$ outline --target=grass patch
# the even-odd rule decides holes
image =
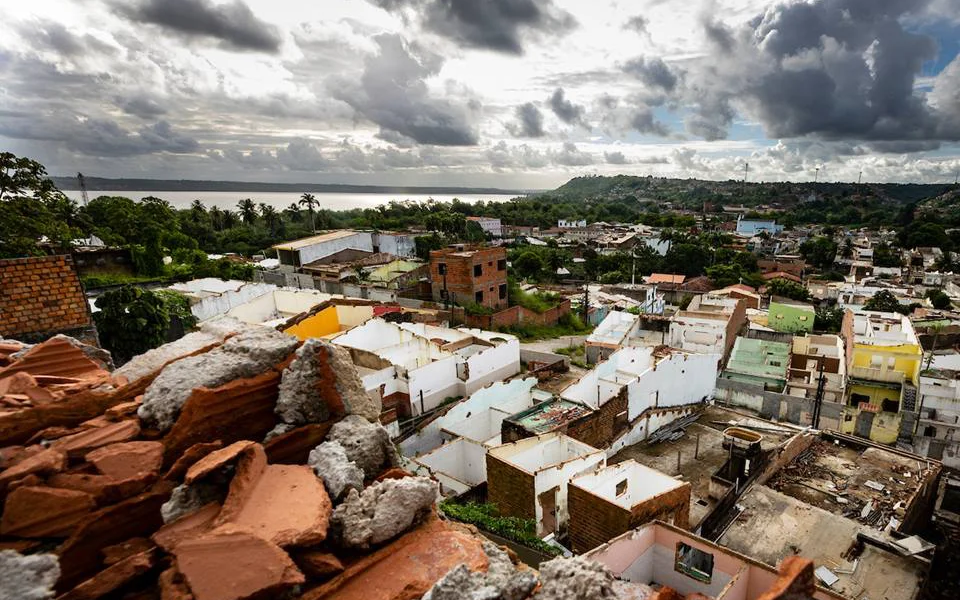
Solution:
[[[562,337],[586,334],[592,331],[592,327],[584,325],[577,315],[571,312],[561,317],[556,325],[549,326],[530,324],[519,324],[500,328],[499,331],[517,336],[523,342],[553,339]]]
[[[466,523],[472,524],[483,530],[493,533],[551,556],[557,556],[562,552],[556,547],[541,540],[536,534],[536,522],[532,519],[500,516],[498,508],[493,504],[488,503],[482,504],[471,502],[464,504],[459,504],[451,500],[443,500],[439,506],[441,511],[450,518]]]
[[[541,314],[555,307],[561,302],[562,298],[560,295],[549,292],[539,292],[531,293],[523,291],[515,280],[508,280],[508,301],[510,306],[518,305],[537,313]]]
[[[162,281],[163,277],[152,277],[115,273],[106,273],[102,274],[93,274],[81,277],[81,281],[85,289],[106,287],[118,285],[148,283]]]
[[[585,344],[580,344],[557,349],[553,352],[570,357],[570,363],[578,367],[585,369],[589,369],[590,367],[587,363],[585,357]]]

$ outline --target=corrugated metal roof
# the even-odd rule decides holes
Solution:
[[[352,236],[360,233],[353,230],[338,230],[301,239],[272,246],[273,249],[282,250],[297,250],[330,241]]]

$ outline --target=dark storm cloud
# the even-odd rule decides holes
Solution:
[[[647,107],[636,108],[631,117],[630,122],[631,128],[641,133],[655,135],[665,137],[669,135],[670,131],[662,122],[656,120],[651,109]]]
[[[144,96],[139,96],[131,98],[119,100],[119,105],[122,109],[126,113],[146,119],[155,118],[166,113],[167,109],[152,99]]]
[[[199,143],[190,136],[177,132],[167,121],[160,121],[150,126],[144,126],[134,134],[114,121],[103,119],[83,119],[71,114],[58,113],[49,115],[33,115],[29,119],[5,120],[0,124],[0,135],[17,139],[60,142],[68,149],[88,156],[119,157],[167,152],[172,153],[191,153],[198,150]]]
[[[542,137],[545,133],[543,126],[543,116],[541,111],[531,101],[522,105],[516,107],[515,113],[516,117],[516,123],[508,125],[508,130],[516,137]]]
[[[583,119],[584,107],[573,103],[565,98],[565,93],[563,88],[557,88],[549,99],[549,103],[552,110],[559,119],[565,123],[574,125],[583,124]]]
[[[623,153],[619,151],[615,151],[611,152],[604,152],[604,159],[607,164],[612,164],[621,165],[626,164],[629,162]]]
[[[554,164],[562,166],[586,166],[595,163],[594,157],[588,152],[581,151],[573,142],[565,142],[560,149],[550,153],[550,158]]]
[[[466,46],[513,54],[522,54],[524,37],[528,33],[560,35],[576,26],[576,21],[570,14],[556,7],[550,0],[374,0],[375,4],[388,11],[395,12],[408,8],[412,10],[426,29]]]
[[[50,50],[64,57],[75,57],[93,53],[107,53],[112,54],[117,51],[114,47],[89,34],[81,36],[74,33],[61,23],[49,20],[41,20],[30,22],[24,22],[17,28],[19,33],[33,42],[35,48]]]
[[[644,57],[639,57],[629,60],[623,67],[623,71],[637,78],[648,86],[662,89],[667,92],[672,92],[676,87],[678,80],[677,76],[666,64],[661,58],[654,58],[648,59]]]
[[[385,139],[397,133],[418,143],[451,146],[465,146],[476,145],[478,141],[475,118],[480,105],[473,99],[461,103],[431,96],[424,79],[437,73],[444,62],[441,57],[422,51],[416,53],[399,35],[383,34],[374,38],[379,48],[378,54],[367,57],[363,73],[358,83],[349,80],[337,79],[330,82],[330,88],[335,97],[350,105],[358,114],[382,128],[381,137]]]
[[[134,21],[153,24],[188,37],[216,38],[225,46],[239,50],[278,52],[282,40],[278,29],[255,16],[249,7],[240,0],[235,0],[225,4],[216,4],[209,0],[139,0],[132,2],[117,0],[113,5],[122,15]]]
[[[919,142],[911,146],[920,150],[930,148],[929,140],[960,140],[960,127],[942,107],[933,107],[913,90],[924,63],[935,58],[938,49],[932,37],[907,31],[901,22],[924,11],[930,0],[822,0],[812,3],[778,4],[736,31],[708,20],[704,25],[706,36],[713,48],[710,60],[690,67],[683,77],[687,80],[679,96],[693,111],[686,121],[687,131],[710,140],[723,138],[734,118],[736,105],[761,122],[769,138],[814,136],[826,140],[853,139],[876,142]]]

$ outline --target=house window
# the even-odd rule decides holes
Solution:
[[[473,266],[473,273],[474,277],[478,277],[482,275],[482,264],[478,264]]]
[[[507,285],[502,283],[499,287],[499,299],[503,300],[507,299]]]
[[[712,573],[714,561],[713,555],[702,551],[686,544],[682,542],[678,542],[675,560],[675,570],[704,583],[710,583],[712,579]]]
[[[899,401],[892,399],[884,399],[881,404],[882,411],[894,413],[899,411]]]
[[[438,266],[438,273],[441,275],[445,275],[447,272],[447,265],[444,263],[439,263]]]
[[[626,493],[627,491],[628,482],[625,478],[624,480],[616,484],[616,488],[615,492],[618,497]]]
[[[924,430],[924,437],[930,437],[934,438],[937,437],[937,431],[935,427],[933,426],[926,426]]]
[[[477,291],[475,294],[475,299],[476,303],[482,303],[483,301],[484,296],[483,291]]]
[[[500,271],[505,271],[507,268],[507,261],[504,259],[502,259],[497,261],[497,269]]]

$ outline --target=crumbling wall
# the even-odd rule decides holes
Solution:
[[[295,350],[299,343],[297,339],[267,328],[252,328],[228,339],[223,345],[206,353],[181,359],[166,366],[146,390],[138,415],[146,426],[167,432],[173,426],[181,409],[196,388],[214,388],[236,380],[256,377],[281,363]]]

